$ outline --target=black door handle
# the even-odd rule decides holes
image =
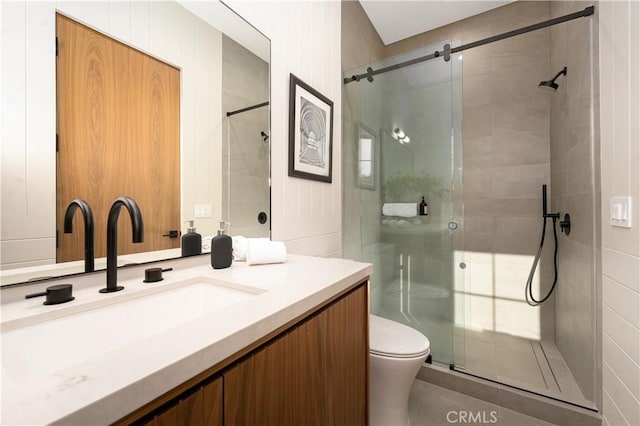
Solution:
[[[165,234],[161,235],[164,237],[168,237],[172,239],[178,238],[180,234],[180,231],[176,230],[171,230],[167,233],[169,234]]]

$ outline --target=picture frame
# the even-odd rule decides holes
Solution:
[[[375,190],[377,186],[377,170],[378,166],[377,161],[378,140],[377,133],[362,123],[357,126],[358,141],[357,144],[357,158],[358,156],[356,176],[357,174],[357,185],[364,189]]]
[[[289,176],[330,183],[332,182],[333,113],[333,102],[293,74],[290,74],[289,113]]]

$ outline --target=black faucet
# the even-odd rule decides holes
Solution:
[[[92,272],[95,270],[94,261],[94,222],[92,210],[87,202],[81,199],[74,199],[68,206],[65,213],[64,222],[64,233],[69,234],[73,232],[73,227],[72,227],[74,215],[78,207],[81,211],[84,219],[84,254],[85,272]]]
[[[129,213],[132,225],[132,238],[134,243],[138,243],[143,242],[143,222],[141,212],[136,202],[129,197],[119,197],[114,201],[109,212],[107,227],[107,283],[106,288],[99,290],[102,293],[108,293],[122,290],[124,286],[117,286],[117,223],[121,207],[126,207]]]

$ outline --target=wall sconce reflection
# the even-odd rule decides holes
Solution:
[[[400,129],[399,128],[395,128],[392,133],[392,137],[397,140],[400,144],[406,144],[410,143],[410,138]]]

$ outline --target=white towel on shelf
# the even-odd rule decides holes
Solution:
[[[382,215],[385,216],[409,217],[413,217],[417,216],[417,212],[418,208],[417,203],[384,203],[382,209]]]
[[[286,255],[287,257],[285,242],[275,241],[271,241],[266,238],[261,238],[259,239],[249,239],[247,248],[246,259],[248,265],[254,265],[278,263],[282,263],[286,261]]]

